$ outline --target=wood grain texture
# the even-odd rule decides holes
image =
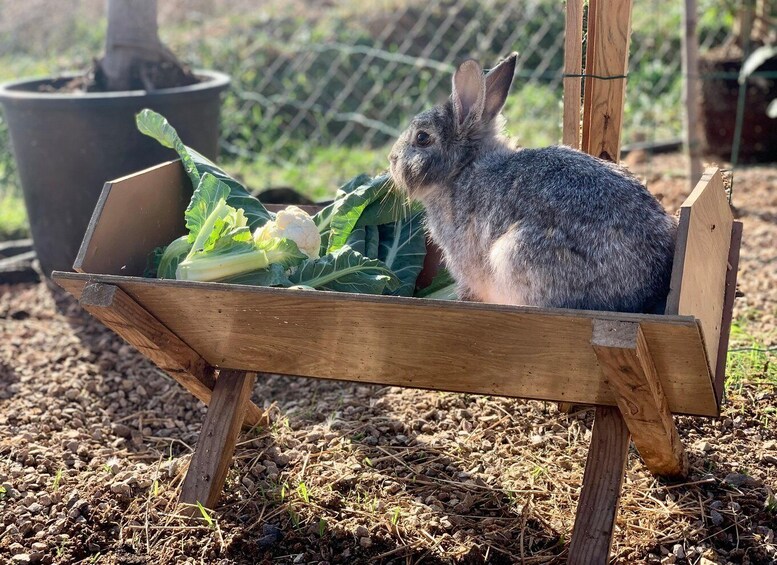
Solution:
[[[57,273],[56,282],[77,296],[85,281],[115,283],[213,366],[273,373],[588,404],[616,405],[614,396],[603,378],[591,345],[592,319],[640,322],[672,412],[716,416],[717,407],[696,320],[681,317],[561,310],[325,292],[305,292],[261,287]]]
[[[245,416],[256,374],[238,371],[222,370],[218,376],[206,417],[180,493],[179,502],[191,505],[201,504],[207,508],[214,508],[222,490],[232,458],[238,434]]]
[[[82,307],[125,340],[132,345],[196,397],[206,404],[210,404],[212,391],[215,384],[214,369],[205,360],[118,287],[110,284],[92,283],[85,286],[79,296],[79,301]],[[267,419],[263,410],[251,402],[247,415],[245,425],[250,427],[266,423]]]
[[[715,167],[707,169],[694,190],[681,207],[677,241],[666,313],[693,316],[699,320],[711,371],[714,379],[717,366],[726,290],[726,279],[731,241],[733,218],[726,196],[720,171]]]
[[[668,477],[685,477],[688,472],[688,459],[680,439],[643,333],[638,323],[594,320],[592,344],[604,376],[615,394],[617,404],[632,436],[633,441],[645,464],[653,474]]]
[[[597,407],[591,441],[585,468],[583,482],[574,525],[567,563],[571,565],[606,565],[609,561],[609,552],[629,447],[629,432],[618,408]]]
[[[139,276],[144,272],[148,255],[156,247],[168,245],[174,239],[186,233],[183,213],[191,197],[192,192],[191,185],[180,162],[176,160],[106,183],[100,196],[74,265],[74,270],[88,273]]]
[[[565,63],[564,72],[568,75],[580,75],[582,71],[582,36],[583,4],[582,0],[566,0],[565,38],[564,55]],[[563,133],[562,140],[565,145],[578,149],[580,148],[580,137],[582,77],[564,77],[563,109]]]
[[[733,307],[736,296],[736,289],[740,251],[743,229],[743,223],[735,220],[732,225],[732,232],[727,269],[723,314],[716,366],[714,373],[714,389],[719,405],[722,403],[725,379],[725,373],[730,332],[733,314]]]
[[[601,77],[625,76],[628,71],[628,57],[631,28],[632,0],[614,0],[607,2],[589,2],[588,35],[586,66],[585,74]],[[619,161],[621,125],[624,105],[626,78],[604,79],[587,76],[585,80],[585,94],[583,128],[583,151],[601,158],[615,162]]]

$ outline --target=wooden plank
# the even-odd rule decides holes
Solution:
[[[734,221],[732,225],[732,232],[727,269],[725,288],[725,294],[721,327],[720,339],[714,376],[714,389],[719,405],[722,401],[724,388],[728,346],[733,313],[733,306],[736,295],[736,287],[741,243],[743,226],[742,222]]]
[[[568,565],[606,565],[609,561],[609,554],[614,526],[629,447],[629,431],[618,409],[609,407],[597,407],[592,436],[569,551]]]
[[[566,5],[565,36],[565,45],[564,49],[565,67],[564,71],[566,75],[576,75],[564,77],[563,117],[563,143],[576,149],[580,149],[580,120],[582,79],[578,75],[582,74],[582,36],[583,4],[582,0],[567,0]]]
[[[591,50],[587,55],[586,76],[586,86],[583,125],[583,151],[604,159],[617,162],[619,158],[621,125],[624,103],[626,78],[612,78],[626,76],[628,69],[628,54],[631,29],[632,0],[615,0],[607,3],[589,2],[588,37],[587,49]]]
[[[213,393],[213,397],[185,478],[181,490],[179,502],[191,505],[201,504],[207,508],[214,508],[222,490],[233,455],[237,439],[257,374],[226,370],[220,372]],[[199,510],[194,507],[194,513],[199,515]]]
[[[718,350],[720,346],[721,327],[726,289],[726,278],[732,230],[733,218],[723,185],[721,173],[716,167],[707,169],[694,190],[681,207],[676,247],[666,313],[695,316],[700,323],[713,379],[717,370]]]
[[[592,344],[604,376],[616,396],[616,401],[637,449],[646,465],[653,474],[668,477],[685,477],[688,472],[688,459],[681,442],[644,336],[638,323],[594,320]]]
[[[206,404],[210,404],[212,391],[215,383],[212,366],[117,286],[108,284],[92,283],[84,286],[79,302],[82,307],[125,340],[132,345],[196,397]],[[244,425],[250,427],[266,423],[266,415],[259,407],[251,402]]]
[[[58,273],[54,280],[75,294],[84,280],[116,284],[212,365],[235,369],[464,392],[591,404],[616,405],[613,393],[603,381],[591,344],[593,318],[640,322],[672,412],[712,416],[718,413],[697,322],[690,318],[538,308],[325,292],[307,292],[251,286]]]
[[[596,17],[599,7],[598,0],[589,0],[586,22],[585,61],[585,74],[588,75],[594,64],[594,54],[596,45],[592,38],[596,37]],[[586,76],[584,80],[583,118],[580,149],[586,152],[590,137],[590,128],[589,123],[591,114],[592,96],[593,91],[592,80],[590,76]]]
[[[102,274],[142,275],[145,268],[148,254],[157,247],[166,245],[176,238],[186,233],[183,213],[191,197],[191,186],[180,161],[176,160],[106,183],[100,196],[74,264],[75,271]]]

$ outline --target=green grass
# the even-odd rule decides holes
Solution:
[[[732,392],[739,392],[746,383],[771,387],[777,386],[777,346],[767,346],[770,336],[755,336],[748,330],[746,318],[739,318],[732,323],[726,373],[726,389]]]
[[[282,187],[290,187],[316,200],[333,197],[339,186],[360,173],[374,175],[387,168],[389,148],[372,149],[334,146],[308,148],[294,162],[277,163],[268,156],[259,154],[254,161],[242,160],[225,161],[221,163],[224,169],[254,191]]]
[[[10,193],[10,191],[4,195],[2,186],[0,188],[0,241],[23,238],[29,236],[29,230],[26,212],[23,200],[19,195]]]

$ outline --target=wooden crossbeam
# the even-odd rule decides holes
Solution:
[[[618,408],[608,407],[597,407],[581,492],[567,561],[568,565],[604,565],[608,563],[610,547],[629,447],[629,431]]]
[[[120,288],[115,285],[100,283],[92,283],[85,286],[79,300],[80,305],[92,315],[132,345],[196,397],[204,403],[209,404],[215,383],[213,367],[198,354]],[[266,416],[263,410],[251,402],[246,413],[244,425],[250,427],[266,423]]]
[[[638,451],[649,470],[657,476],[682,477],[688,473],[688,459],[681,442],[644,336],[638,323],[593,320],[592,345],[607,382],[615,394],[616,401]]]
[[[256,378],[256,373],[247,373],[242,371],[222,370],[216,382],[211,402],[188,470],[182,486],[179,501],[184,504],[193,505],[199,503],[208,508],[214,507],[221,493],[234,452],[237,438],[249,404],[250,395]]]

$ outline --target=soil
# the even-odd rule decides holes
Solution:
[[[201,520],[188,521],[176,512],[176,497],[206,409],[128,345],[83,312],[72,298],[42,283],[0,286],[0,537],[0,560],[12,563],[464,563],[565,563],[592,424],[591,411],[561,415],[554,404],[266,375],[260,375],[252,398],[271,412],[271,426],[241,435],[221,502]],[[684,483],[668,483],[651,477],[634,451],[629,457],[612,552],[616,563],[736,563],[765,564],[777,561],[777,448],[775,355],[766,354],[764,366],[746,382],[730,387],[721,419],[676,418],[690,458],[691,474]],[[745,227],[735,317],[766,344],[774,345],[777,278],[777,168],[755,167],[736,171],[733,202]],[[653,157],[633,153],[629,163],[669,208],[676,208],[687,193],[683,159],[676,155]]]
[[[144,90],[148,91],[187,86],[201,81],[186,65],[167,61],[155,62],[143,61],[134,67],[132,74],[131,85],[127,90]],[[96,59],[90,69],[83,74],[70,79],[54,79],[39,86],[38,90],[42,92],[68,94],[82,92],[110,92],[104,74],[100,65],[100,61]]]

